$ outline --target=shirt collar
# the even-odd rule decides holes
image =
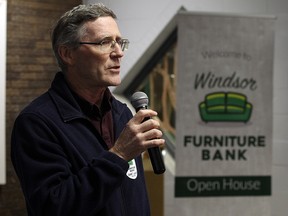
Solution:
[[[73,93],[76,100],[84,114],[90,118],[100,118],[106,114],[107,113],[111,111],[112,105],[112,95],[109,89],[107,88],[104,93],[102,101],[101,107],[99,107],[96,105],[89,102],[74,92]]]

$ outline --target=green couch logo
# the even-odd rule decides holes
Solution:
[[[251,116],[253,107],[252,104],[247,101],[246,95],[234,92],[215,92],[206,95],[204,101],[199,104],[199,111],[202,121],[207,122],[248,122]]]

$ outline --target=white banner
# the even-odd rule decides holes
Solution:
[[[186,216],[241,216],[245,215],[254,216],[270,216],[272,145],[272,81],[275,19],[271,17],[260,17],[212,14],[198,14],[186,12],[178,14],[178,39],[177,94],[176,149],[175,204],[177,215]]]

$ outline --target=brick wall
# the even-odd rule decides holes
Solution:
[[[10,160],[10,139],[11,131],[15,118],[21,109],[33,99],[43,92],[48,88],[53,77],[58,69],[52,51],[50,44],[50,29],[56,19],[65,11],[83,2],[79,0],[62,1],[56,0],[9,0],[7,11],[7,72],[6,127],[7,170],[7,184],[0,187],[0,216],[18,216],[27,215],[25,208],[25,204],[18,180],[16,176]]]

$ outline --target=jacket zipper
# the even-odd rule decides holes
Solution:
[[[122,197],[121,201],[120,205],[121,203],[121,212],[122,214],[120,215],[125,216],[127,216],[127,212],[125,202],[125,197],[123,193],[123,187],[122,185],[120,189],[121,193],[121,199]]]

